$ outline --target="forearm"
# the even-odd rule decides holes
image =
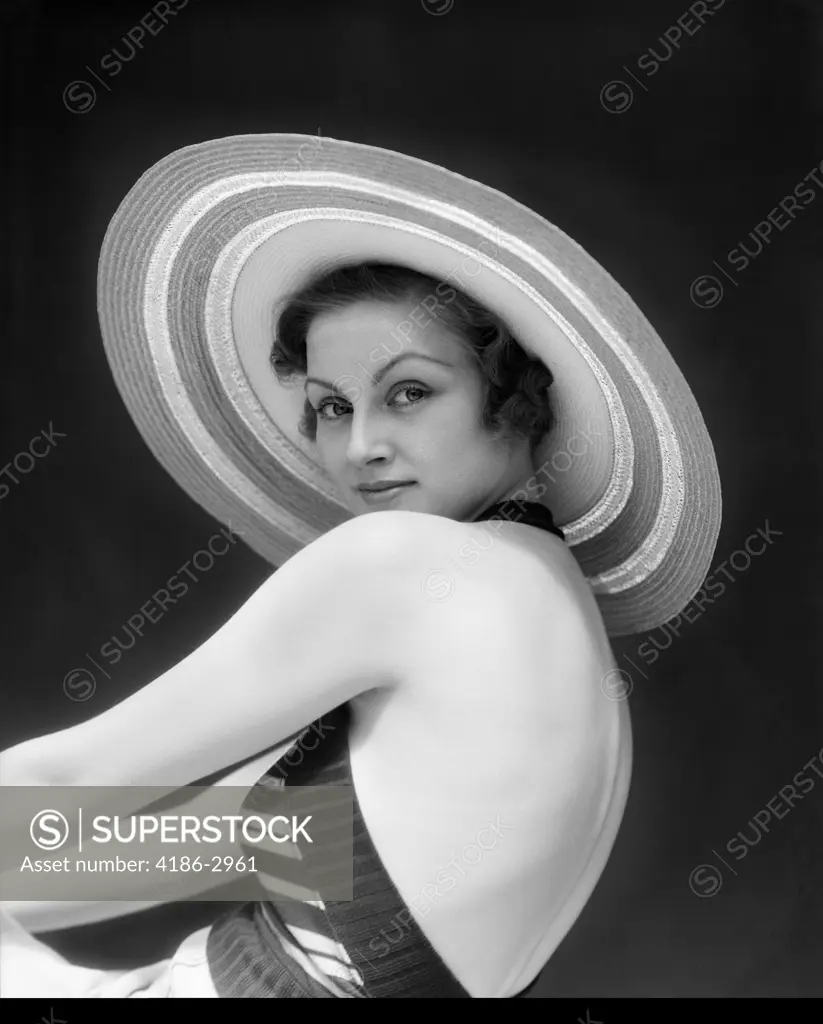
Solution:
[[[76,862],[89,860],[86,846],[80,847],[76,841],[70,841],[59,848],[55,856],[67,865],[65,880],[66,900],[3,900],[0,905],[26,929],[33,932],[55,930],[83,925],[118,917],[166,903],[196,898],[208,899],[207,893],[226,884],[226,874],[210,870],[170,873],[150,865],[151,858],[145,859],[150,868],[118,872],[113,894],[116,898],[100,900],[71,900],[71,876],[78,868]],[[209,793],[205,792],[194,797],[181,793],[181,799],[164,809],[164,814],[205,817],[209,810]],[[19,889],[20,866],[14,854],[10,855],[5,847],[0,874],[0,897]],[[33,860],[54,860],[52,856],[41,849],[29,854]],[[19,846],[22,836],[12,837]],[[0,837],[4,829],[0,818]],[[31,844],[27,834],[23,839]]]
[[[15,796],[11,789],[35,787],[42,790],[42,798],[36,796],[34,802],[44,808],[50,808],[49,794],[60,788],[76,786],[69,767],[60,768],[59,748],[53,742],[58,733],[24,741],[0,752],[0,872],[5,872],[23,856],[32,852],[30,835],[27,828],[21,824],[19,806],[15,807]],[[73,801],[79,803],[82,796],[82,808],[92,816],[110,809],[111,798],[104,790],[87,789],[61,794],[60,805],[67,816]],[[135,790],[133,796],[125,786],[117,801],[117,813],[124,816],[134,814],[146,803],[145,794]],[[0,897],[5,893],[0,885]]]
[[[111,901],[12,901],[2,900],[0,907],[31,933],[78,926],[112,918],[155,905],[158,901],[115,902]],[[33,786],[49,788],[57,781],[47,770],[45,761],[40,755],[44,745],[34,741],[26,741],[0,752],[0,786],[5,787]],[[8,815],[0,815],[0,843],[5,851],[9,849],[11,837],[3,836],[3,822],[11,823]],[[5,888],[0,884],[0,894]]]
[[[33,901],[1,901],[0,906],[30,932],[57,930],[93,923],[122,916],[169,902],[169,896],[157,899],[157,876],[150,873],[126,872],[118,877],[118,899],[101,901],[63,901],[55,900]],[[274,748],[224,775],[209,788],[236,787],[236,801],[239,808],[246,793],[273,762],[289,748],[289,743]],[[10,749],[0,753],[0,781],[4,785],[39,785],[43,780],[37,770],[32,768],[27,750]],[[201,897],[208,900],[207,893],[226,884],[226,876],[220,872],[204,871],[177,876],[181,891],[175,891],[172,901]],[[164,813],[193,815],[203,817],[213,809],[208,790],[192,796],[190,791],[182,790],[178,801],[165,809]],[[60,850],[60,857],[68,856],[71,863],[80,853],[78,846],[73,842]],[[0,872],[0,895],[10,890],[9,883],[11,872]],[[3,816],[0,814],[0,843],[3,843]]]
[[[14,794],[8,791],[9,787],[35,787],[48,789],[53,781],[47,777],[43,764],[37,760],[37,749],[32,741],[25,741],[0,752],[0,871],[5,871],[11,861],[16,860],[18,852],[22,852],[21,842],[31,843],[29,837],[22,833],[18,814],[12,813],[14,805]],[[0,897],[4,893],[0,887]]]

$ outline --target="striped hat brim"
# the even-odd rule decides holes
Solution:
[[[315,136],[274,134],[227,137],[180,149],[155,164],[136,183],[113,216],[102,247],[98,275],[98,311],[107,358],[127,408],[154,455],[189,495],[275,566],[351,515],[317,461],[312,444],[296,429],[303,411],[303,390],[279,383],[270,365],[274,318],[283,299],[321,271],[367,259],[404,264],[460,288],[503,318],[524,348],[547,363],[555,378],[551,399],[557,425],[537,452],[527,497],[549,506],[595,595],[610,635],[647,631],[676,616],[696,594],[708,571],[721,525],[721,491],[713,447],[695,398],[662,341],[629,296],[592,257],[543,217],[500,192],[426,161],[375,147]]]

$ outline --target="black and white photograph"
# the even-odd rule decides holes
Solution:
[[[95,1020],[94,999],[549,998],[568,1024],[659,1018],[659,1000],[697,1000],[710,1017],[754,1013],[750,1000],[803,1000],[781,1013],[811,1014],[823,993],[823,667],[820,656],[821,332],[823,317],[823,5],[812,0],[512,0],[309,0],[305,3],[199,0],[7,0],[3,3],[5,276],[0,493],[3,664],[0,680],[0,993],[14,1019],[64,1024]]]

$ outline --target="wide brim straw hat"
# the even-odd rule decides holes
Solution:
[[[595,260],[547,220],[499,191],[422,160],[381,148],[318,136],[270,134],[226,137],[179,149],[152,166],[136,183],[114,214],[101,249],[98,278],[98,310],[104,344],[117,386],[136,425],[156,458],[191,497],[276,567],[318,536],[352,517],[318,462],[312,444],[297,431],[305,397],[301,386],[280,384],[270,363],[275,318],[285,297],[323,271],[366,260],[398,263],[439,278],[469,294],[503,319],[524,348],[547,364],[556,379],[550,393],[557,424],[535,455],[535,484],[547,487],[543,498],[589,582],[611,636],[650,630],[678,614],[698,591],[709,569],[721,522],[721,492],[713,447],[695,398],[664,344],[630,297]]]

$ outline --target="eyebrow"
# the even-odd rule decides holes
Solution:
[[[368,374],[372,377],[373,386],[377,386],[385,376],[392,368],[405,359],[411,358],[424,360],[448,367],[453,368],[453,364],[447,362],[421,353],[403,353],[393,358],[386,364],[377,370],[374,375]],[[334,390],[334,385],[328,382],[312,377],[307,377],[304,386],[304,392],[311,383]]]

